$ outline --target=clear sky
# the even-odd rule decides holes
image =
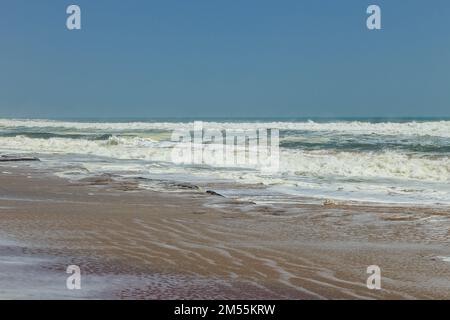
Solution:
[[[318,116],[337,117],[360,116],[450,116],[450,0],[371,1],[359,0],[168,0],[70,0],[0,0],[0,117],[56,118],[61,117],[145,117],[307,117]],[[66,28],[66,7],[71,4],[80,5],[82,12],[82,30],[69,32]],[[369,31],[366,27],[366,10],[369,4],[378,4],[382,10],[382,31]]]

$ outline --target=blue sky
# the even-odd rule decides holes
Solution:
[[[0,117],[56,118],[61,117],[127,117],[131,118],[174,117],[307,117],[318,116],[335,117],[368,116],[450,116],[450,2],[446,0],[373,1],[357,0],[239,0],[137,0],[133,1],[99,0],[42,0],[38,1],[16,0],[2,0],[0,6]],[[382,10],[382,31],[369,31],[366,27],[366,8],[371,4],[378,4]],[[66,7],[77,3],[82,9],[82,31],[66,30]]]

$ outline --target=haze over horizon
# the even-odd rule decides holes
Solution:
[[[135,1],[131,3],[113,0],[107,2],[82,0],[58,2],[47,0],[31,3],[25,0],[3,1],[0,7],[0,71],[0,118],[108,118],[150,119],[155,118],[233,118],[400,117],[450,117],[450,46],[449,1],[410,0],[407,4],[389,1],[302,1],[286,0],[281,3],[267,0],[234,3],[222,1]],[[69,4],[78,4],[82,11],[82,31],[67,31],[65,23],[67,18],[66,9]],[[367,8],[371,4],[380,5],[382,12],[382,30],[370,31],[366,28]]]

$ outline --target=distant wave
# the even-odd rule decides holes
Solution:
[[[247,129],[260,128],[277,128],[285,130],[298,131],[333,132],[353,134],[355,135],[362,134],[420,136],[429,136],[450,138],[450,121],[398,122],[386,122],[374,123],[362,121],[339,121],[322,123],[310,121],[302,122],[204,122],[204,126],[219,129],[239,129],[243,128]],[[20,120],[0,119],[0,129],[35,128],[52,128],[80,130],[113,131],[111,132],[124,131],[129,132],[133,131],[160,130],[191,129],[194,123],[190,122],[80,122],[59,121],[45,120]]]
[[[86,134],[66,133],[62,133],[40,132],[34,132],[30,131],[30,132],[25,131],[17,132],[13,131],[1,132],[0,130],[0,137],[14,137],[21,136],[31,138],[39,138],[43,139],[58,138],[76,139],[95,140],[107,140],[112,137],[112,134]]]

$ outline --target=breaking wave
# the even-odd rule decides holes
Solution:
[[[202,166],[176,165],[171,161],[172,148],[177,143],[170,141],[172,129],[193,129],[193,122],[69,122],[46,120],[16,120],[0,119],[0,153],[21,153],[37,155],[45,161],[47,156],[52,159],[64,156],[64,160],[78,161],[91,172],[98,170],[123,172],[131,171],[150,178],[156,174],[173,174],[183,180],[201,177],[207,181],[230,180],[236,183],[261,184],[271,187],[278,187],[288,194],[304,195],[332,198],[361,200],[374,199],[378,201],[386,199],[391,202],[404,201],[415,203],[450,203],[450,121],[374,122],[365,121],[295,122],[204,122],[202,126],[217,129],[241,129],[280,128],[280,170],[274,173],[264,174],[253,168],[235,168],[206,165]]]
[[[387,122],[345,121],[323,122],[306,121],[300,122],[204,122],[203,126],[218,129],[238,129],[277,128],[285,130],[313,132],[332,132],[345,133],[357,135],[362,134],[418,136],[429,136],[450,138],[450,121],[443,121]],[[194,126],[192,122],[77,122],[44,120],[0,119],[0,129],[23,128],[50,128],[80,130],[109,131],[135,131],[158,130],[190,129]]]

